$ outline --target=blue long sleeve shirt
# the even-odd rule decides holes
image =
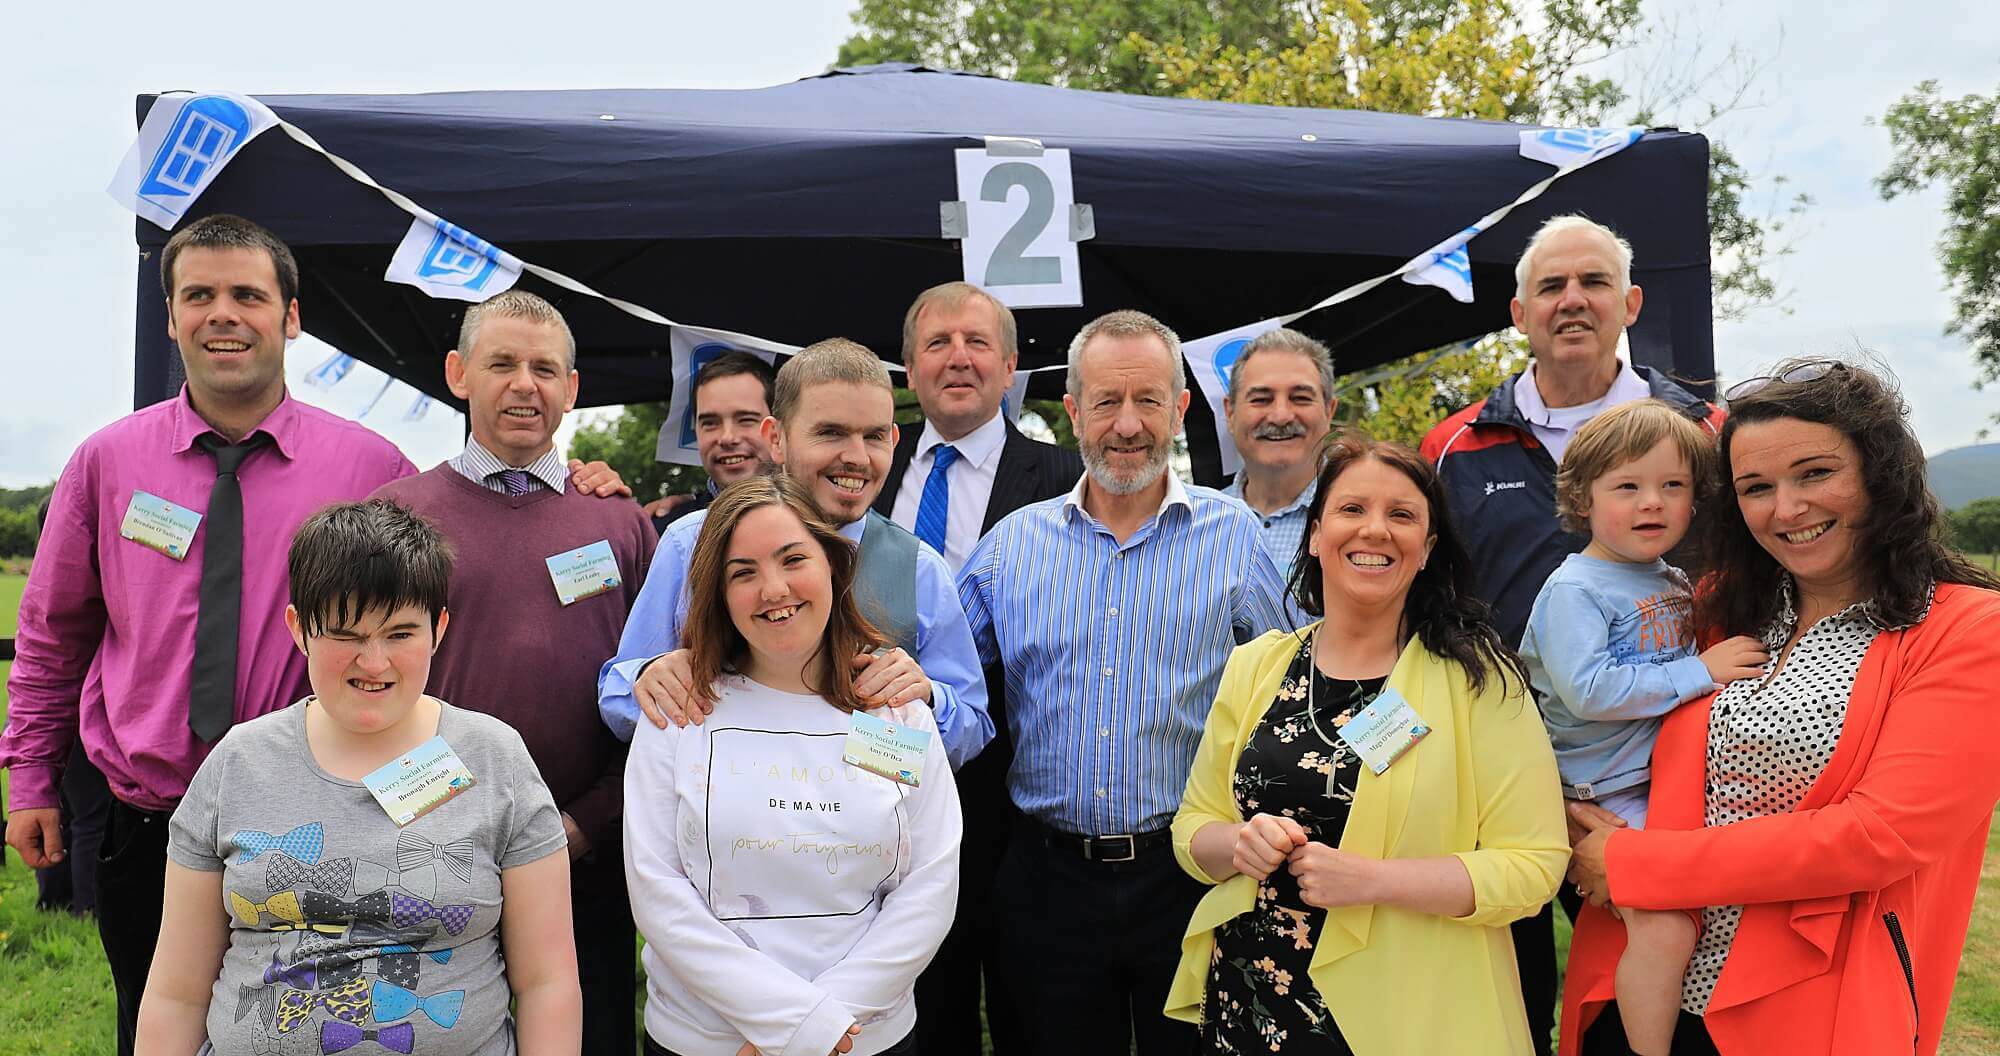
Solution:
[[[1007,784],[1015,806],[1047,827],[1089,837],[1166,829],[1178,807],[1225,664],[1233,648],[1271,629],[1298,627],[1302,615],[1289,606],[1281,578],[1261,542],[1259,521],[1239,502],[1206,487],[1184,486],[1169,473],[1167,495],[1155,516],[1122,542],[1082,507],[1083,481],[1069,494],[1023,507],[999,522],[978,544],[959,575],[959,590],[982,660],[1003,663],[1009,725],[1016,749]]]
[[[919,542],[916,572],[917,662],[932,682],[931,707],[952,766],[957,769],[976,756],[994,736],[980,663],[951,573],[935,550]],[[598,681],[600,715],[620,740],[630,741],[641,713],[632,688],[641,668],[653,658],[679,648],[687,609],[685,584],[694,547],[707,514],[705,510],[674,521],[663,534],[645,582],[624,627],[617,654],[602,666]],[[866,517],[841,527],[840,534],[858,544],[866,524]]]
[[[1660,559],[1644,565],[1607,561],[1579,553],[1568,556],[1544,584],[1533,605],[1519,649],[1552,740],[1567,797],[1588,800],[1648,783],[1653,746],[1662,717],[1679,705],[1715,688],[1706,666],[1697,655],[1690,631],[1692,595],[1685,575]]]

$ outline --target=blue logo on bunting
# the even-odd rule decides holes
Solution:
[[[693,386],[693,380],[707,363],[723,354],[733,350],[731,346],[718,342],[705,342],[694,347],[689,357],[688,369],[685,378],[675,378],[675,384]],[[680,425],[680,447],[691,449],[697,445],[695,430],[695,403],[690,390]]]
[[[205,177],[226,161],[251,133],[251,117],[241,106],[226,98],[215,96],[198,96],[184,103],[140,183],[138,197],[151,200],[167,199],[159,204],[174,210],[200,191]]]
[[[1534,147],[1530,148],[1525,141],[1522,154],[1553,164],[1563,164],[1558,159],[1571,160],[1616,152],[1636,141],[1643,135],[1643,129],[1616,127],[1612,128],[1563,128],[1545,129],[1523,134],[1524,141],[1532,140]]]
[[[498,270],[500,253],[494,246],[461,227],[440,219],[435,222],[436,233],[423,253],[416,270],[417,278],[427,281],[481,292]]]
[[[1213,367],[1216,375],[1223,385],[1224,391],[1228,389],[1230,374],[1234,364],[1251,341],[1250,337],[1237,337],[1221,343],[1217,346],[1212,358]]]

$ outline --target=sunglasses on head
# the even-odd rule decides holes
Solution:
[[[1802,383],[1814,381],[1833,373],[1847,371],[1846,364],[1835,361],[1813,361],[1798,365],[1774,375],[1766,375],[1747,379],[1729,387],[1723,394],[1723,401],[1728,402],[1748,396],[1775,382],[1790,383]]]

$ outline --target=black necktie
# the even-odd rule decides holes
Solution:
[[[238,656],[240,611],[242,590],[242,500],[237,471],[246,456],[271,440],[268,434],[257,433],[239,444],[230,445],[211,432],[196,437],[196,443],[216,459],[217,474],[203,519],[206,532],[202,567],[189,707],[189,727],[203,742],[215,742],[233,723]]]

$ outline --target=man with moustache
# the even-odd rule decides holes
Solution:
[[[1261,520],[1263,544],[1280,572],[1289,576],[1306,530],[1320,460],[1319,448],[1330,430],[1336,399],[1333,394],[1334,370],[1331,355],[1323,344],[1294,329],[1279,328],[1252,338],[1231,366],[1224,408],[1227,427],[1244,466],[1223,492],[1244,501]]]
[[[772,459],[762,436],[761,423],[769,414],[776,369],[760,357],[734,349],[709,360],[694,374],[691,404],[698,452],[708,477],[707,485],[696,494],[667,496],[645,505],[659,532],[678,519],[705,508],[724,487],[762,472]]]
[[[1016,756],[1007,780],[1013,801],[1023,814],[993,888],[995,931],[1025,1051],[1040,1054],[1124,1053],[1135,1038],[1141,1056],[1191,1053],[1196,1031],[1162,1014],[1187,921],[1203,890],[1175,864],[1169,829],[1227,658],[1233,647],[1275,627],[1291,625],[1279,574],[1259,540],[1260,524],[1243,505],[1211,489],[1181,484],[1167,465],[1188,399],[1178,338],[1160,322],[1139,312],[1119,310],[1092,321],[1071,342],[1066,403],[1087,472],[1070,493],[1024,507],[1000,521],[975,547],[959,577],[959,590],[982,661],[1004,664]]]
[[[627,896],[622,852],[623,746],[595,717],[597,659],[614,651],[657,544],[657,535],[642,509],[629,500],[606,501],[566,489],[567,471],[552,438],[578,393],[574,338],[561,314],[541,296],[511,289],[466,310],[456,348],[444,357],[446,385],[467,404],[471,434],[461,454],[429,471],[388,484],[374,494],[402,503],[436,524],[457,551],[447,605],[454,618],[433,659],[428,692],[456,705],[496,716],[518,731],[558,808],[568,839],[572,920],[584,1012],[583,1052],[634,1053],[635,929]],[[579,551],[596,560],[590,582],[613,585],[579,592],[569,571],[583,566]]]
[[[778,370],[771,412],[762,425],[765,442],[786,473],[809,487],[820,510],[858,548],[857,589],[864,613],[897,645],[875,656],[855,657],[857,693],[895,704],[921,699],[930,704],[954,768],[977,755],[993,736],[979,664],[948,570],[937,553],[868,508],[880,490],[896,440],[893,390],[886,367],[866,347],[837,337],[808,346]],[[685,652],[678,648],[686,608],[685,579],[706,511],[676,521],[664,536],[615,654],[598,675],[601,718],[621,739],[629,740],[642,711],[654,724],[700,722],[713,703],[691,685]]]
[[[875,509],[938,550],[956,573],[980,536],[1016,508],[1066,492],[1083,473],[1076,452],[1027,438],[1000,412],[1018,361],[1017,330],[1012,310],[975,285],[951,281],[921,292],[905,314],[902,361],[925,418],[923,428],[903,434]],[[982,1010],[995,1052],[1013,1052],[1019,1030],[1007,1014],[1006,980],[993,954],[988,895],[1015,818],[1004,784],[1013,751],[1005,723],[1004,688],[996,668],[986,678],[989,708],[997,732],[993,744],[956,774],[965,832],[958,909],[950,933],[916,984],[919,1050],[939,1053],[979,1051]]]
[[[1518,646],[1535,598],[1550,574],[1589,540],[1563,529],[1554,511],[1556,471],[1569,440],[1591,417],[1621,404],[1653,396],[1717,431],[1724,415],[1653,368],[1631,365],[1617,355],[1620,336],[1638,318],[1644,292],[1630,281],[1632,248],[1611,229],[1579,215],[1562,215],[1550,219],[1531,237],[1516,267],[1517,292],[1510,305],[1514,327],[1529,339],[1532,363],[1483,399],[1446,418],[1425,436],[1420,451],[1437,466],[1478,582],[1480,597],[1494,608],[1494,622],[1511,647]],[[1540,914],[1512,925],[1531,1037],[1542,1052],[1553,1029],[1557,989],[1552,910],[1546,906]]]

